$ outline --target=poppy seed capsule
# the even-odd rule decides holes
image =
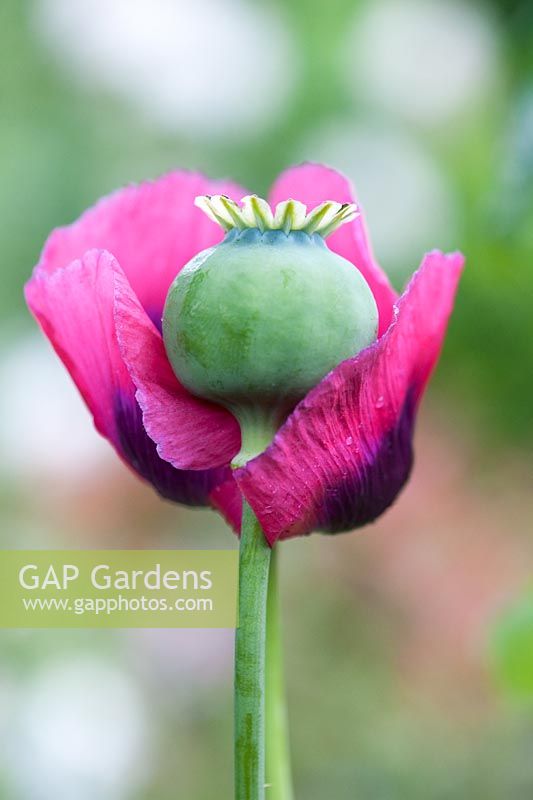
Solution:
[[[307,214],[304,205],[291,200],[279,204],[274,216],[266,202],[254,196],[245,198],[240,206],[226,198],[197,198],[197,204],[227,230],[226,236],[220,244],[198,254],[180,272],[170,287],[164,311],[163,332],[167,354],[178,379],[193,394],[219,403],[233,411],[238,417],[254,406],[284,414],[338,364],[371,344],[376,338],[378,322],[377,306],[369,286],[354,265],[329,249],[323,238],[341,224],[355,217],[355,207],[327,202]]]

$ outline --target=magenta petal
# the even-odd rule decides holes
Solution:
[[[219,484],[231,480],[231,472],[228,466],[199,471],[179,471],[159,457],[154,443],[143,428],[141,411],[135,397],[135,389],[121,355],[116,335],[113,311],[116,275],[124,277],[115,259],[105,251],[91,251],[78,260],[50,274],[42,270],[37,270],[25,289],[28,305],[70,373],[92,414],[98,431],[112,443],[118,453],[141,477],[150,482],[161,495],[174,501],[194,505],[211,505],[210,495]]]
[[[160,328],[163,306],[169,286],[176,274],[198,252],[219,242],[223,236],[223,230],[194,205],[195,196],[203,194],[226,194],[238,200],[247,192],[232,182],[209,180],[201,174],[184,171],[175,171],[156,180],[126,187],[102,199],[72,224],[53,231],[45,245],[37,269],[52,272],[69,264],[90,249],[102,249],[112,253],[120,264],[134,292],[156,325]]]
[[[25,288],[25,294],[28,305],[65,365],[94,417],[97,430],[117,446],[119,441],[115,413],[115,398],[131,386],[129,375],[121,357],[116,339],[113,315],[114,271],[118,266],[114,258],[107,252],[94,250],[87,253],[81,258],[52,273],[48,273],[37,269]]]
[[[143,413],[144,428],[156,443],[159,455],[178,469],[203,469],[228,464],[240,448],[240,430],[236,419],[222,407],[193,396],[178,382],[169,363],[162,338],[133,293],[131,287],[123,274],[117,273],[115,277],[115,317],[121,352],[137,390],[136,396]]]
[[[221,513],[228,524],[233,528],[235,532],[239,533],[241,528],[242,514],[242,496],[236,482],[232,476],[226,480],[219,482],[210,494],[210,499],[211,505]]]
[[[115,399],[115,410],[119,441],[119,452],[130,466],[143,478],[153,486],[161,496],[172,501],[192,506],[211,506],[217,508],[226,519],[230,519],[224,504],[225,496],[215,505],[211,500],[211,495],[219,485],[233,480],[230,467],[226,466],[201,470],[178,470],[159,456],[154,442],[147,434],[143,423],[142,412],[135,398],[135,390],[132,383],[130,392],[118,395]]]
[[[460,253],[448,255],[434,251],[426,256],[398,303],[393,325],[375,344],[338,366],[298,405],[267,450],[234,474],[239,487],[257,515],[270,545],[281,539],[310,533],[314,528],[334,532],[361,526],[374,520],[391,504],[406,481],[412,464],[412,432],[418,403],[440,351],[464,260]]]
[[[379,326],[378,335],[384,333],[392,319],[393,305],[397,298],[397,294],[391,286],[386,274],[381,270],[374,257],[367,232],[363,214],[359,208],[360,214],[354,221],[343,225],[328,238],[328,247],[356,265],[367,281],[374,295],[379,311]],[[327,200],[345,203],[357,202],[355,194],[348,180],[334,169],[316,163],[306,163],[284,171],[276,181],[270,193],[270,203],[275,204],[289,198],[299,200],[307,205],[310,209]]]

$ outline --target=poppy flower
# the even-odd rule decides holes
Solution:
[[[328,236],[328,250],[352,264],[376,308],[377,338],[354,355],[347,353],[286,409],[280,427],[268,447],[235,470],[230,464],[241,448],[240,425],[231,410],[215,400],[193,394],[175,375],[163,340],[162,321],[166,297],[177,274],[196,255],[222,242],[225,231],[195,205],[197,196],[223,196],[238,202],[247,192],[236,184],[209,180],[198,174],[176,171],[153,182],[125,188],[101,200],[71,225],[52,232],[25,291],[28,305],[73,378],[95,420],[96,429],[109,440],[123,459],[164,497],[179,503],[216,507],[238,531],[243,497],[249,502],[269,543],[315,530],[338,532],[362,526],[376,519],[393,502],[409,476],[413,460],[412,441],[417,408],[440,351],[464,259],[460,253],[446,255],[438,251],[428,253],[399,299],[373,256],[362,215],[355,216]],[[347,180],[334,170],[313,163],[286,170],[276,181],[269,196],[272,207],[292,197],[312,210],[329,199],[349,210],[355,198]]]

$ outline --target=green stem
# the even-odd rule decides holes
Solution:
[[[278,560],[277,547],[272,552],[269,580],[267,606],[266,683],[266,779],[268,800],[293,800],[288,727],[283,669],[281,627],[280,622],[280,607],[278,587]]]
[[[265,794],[265,695],[264,691],[265,667],[267,598],[268,582],[271,552],[260,526],[249,505],[244,500],[240,548],[239,575],[239,623],[236,635],[235,668],[235,800],[264,800]]]

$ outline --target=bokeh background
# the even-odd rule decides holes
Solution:
[[[442,360],[428,395],[417,432],[417,469],[397,505],[369,530],[333,538],[317,536],[283,545],[282,562],[286,657],[297,797],[307,800],[443,800],[525,798],[533,797],[533,603],[527,593],[533,571],[532,421],[533,343],[533,7],[529,0],[271,0],[2,0],[0,11],[0,452],[1,547],[235,547],[235,540],[216,516],[165,504],[126,471],[97,434],[69,379],[25,310],[21,290],[50,228],[74,220],[84,208],[115,187],[183,166],[235,178],[260,194],[286,165],[311,157],[338,166],[353,179],[366,212],[378,255],[399,289],[428,248],[462,249],[469,259]],[[231,796],[231,631],[0,631],[0,797],[9,800],[206,800]]]

